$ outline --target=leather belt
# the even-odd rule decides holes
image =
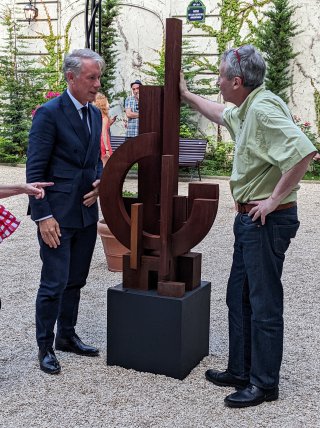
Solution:
[[[252,208],[256,207],[256,205],[252,204],[244,204],[236,202],[235,204],[236,208],[236,211],[242,214],[245,214],[250,212]],[[290,202],[283,204],[281,204],[277,206],[274,211],[276,211],[286,209],[293,207],[297,205],[296,201],[292,201],[294,202]]]

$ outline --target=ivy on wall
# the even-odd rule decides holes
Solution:
[[[70,23],[66,28],[64,35],[55,35],[51,19],[45,4],[43,4],[47,20],[48,33],[37,33],[37,36],[26,36],[22,35],[10,9],[3,12],[1,23],[6,30],[5,42],[0,57],[0,161],[17,163],[24,161],[32,115],[32,111],[40,104],[47,101],[45,94],[49,89],[49,94],[61,92],[66,86],[62,70],[62,65],[64,54],[69,51],[70,44],[69,37]],[[41,66],[28,59],[28,55],[26,41],[32,39],[43,39],[47,54],[40,59]]]
[[[207,35],[216,39],[219,58],[226,49],[232,46],[240,46],[244,44],[253,43],[256,36],[256,30],[263,18],[262,12],[264,7],[272,2],[272,0],[252,0],[251,2],[238,0],[224,0],[221,5],[219,13],[221,24],[219,29],[215,29],[208,25],[200,23],[193,23],[194,27],[199,28]],[[208,60],[205,58],[197,61],[199,66],[204,66],[210,71],[215,74],[219,74],[219,63],[211,65]]]
[[[57,92],[62,92],[66,87],[66,83],[62,71],[62,67],[64,55],[69,52],[70,46],[70,42],[69,33],[71,25],[70,21],[65,29],[65,33],[56,35],[53,28],[52,21],[47,8],[43,0],[40,0],[44,8],[49,31],[47,34],[39,32],[37,32],[37,36],[24,36],[23,39],[39,39],[43,41],[47,54],[40,59],[40,63],[43,67],[43,75],[46,81],[47,87],[46,89]]]
[[[315,107],[316,119],[316,124],[318,135],[320,135],[320,92],[316,87],[314,83],[313,79],[311,79],[311,84],[314,89],[314,93],[313,94]]]
[[[316,123],[315,123],[317,130],[318,138],[320,135],[320,92],[315,85],[314,78],[308,73],[312,71],[310,70],[306,70],[303,64],[302,64],[297,61],[296,60],[296,64],[298,68],[300,73],[303,75],[306,80],[310,81],[310,83],[314,90],[313,93],[314,106],[316,117]]]
[[[208,36],[216,39],[217,45],[218,61],[214,64],[210,63],[208,59],[204,57],[196,60],[197,65],[216,75],[220,74],[219,73],[220,57],[225,50],[233,46],[239,46],[250,43],[254,43],[257,28],[260,24],[263,17],[263,9],[273,0],[252,0],[251,2],[239,0],[225,0],[221,2],[219,14],[221,23],[220,28],[216,29],[208,25],[200,23],[193,23],[194,27],[202,30]],[[220,125],[217,125],[217,141],[222,141],[222,134]],[[216,93],[219,92],[217,88]]]

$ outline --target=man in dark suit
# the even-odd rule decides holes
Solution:
[[[43,263],[40,284],[36,301],[36,336],[39,349],[40,369],[49,374],[59,373],[61,368],[53,349],[55,323],[57,322],[57,330],[54,349],[89,356],[96,356],[100,353],[97,348],[84,344],[75,332],[81,288],[85,285],[96,240],[98,213],[97,203],[99,180],[102,170],[100,156],[101,112],[91,104],[100,88],[100,78],[105,66],[103,59],[96,53],[88,49],[79,49],[66,56],[63,67],[64,74],[68,84],[67,90],[60,96],[46,103],[36,111],[29,137],[27,168],[27,178],[29,182],[45,181],[54,182],[43,199],[30,198],[31,217],[38,224],[38,238],[40,246],[40,255]]]

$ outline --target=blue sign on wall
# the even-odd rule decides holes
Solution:
[[[206,8],[201,0],[195,0],[190,2],[187,9],[187,21],[190,22],[205,22],[205,12]]]

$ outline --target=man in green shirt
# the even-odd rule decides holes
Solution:
[[[234,225],[235,238],[233,260],[227,290],[227,303],[229,311],[229,361],[226,371],[207,370],[205,378],[219,386],[232,386],[237,388],[236,392],[227,396],[224,403],[231,407],[245,407],[257,405],[265,401],[272,401],[278,398],[278,387],[283,345],[283,292],[281,278],[285,253],[299,226],[296,200],[298,185],[317,149],[294,123],[288,107],[279,97],[264,88],[263,84],[266,68],[265,63],[259,52],[249,44],[236,49],[229,49],[222,55],[218,83],[223,99],[236,105],[229,108],[222,104],[209,101],[188,91],[183,75],[181,76],[180,89],[182,100],[217,124],[226,126],[235,142],[235,153],[230,185],[237,212]]]

